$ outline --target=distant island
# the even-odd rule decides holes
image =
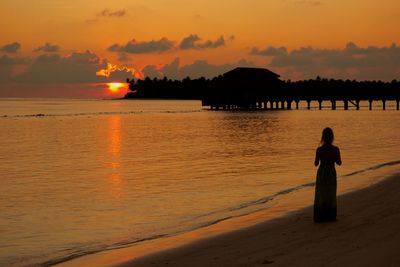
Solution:
[[[182,80],[172,80],[165,77],[161,79],[156,78],[152,79],[148,78],[136,81],[127,79],[130,91],[125,95],[125,99],[185,99],[202,100],[203,106],[209,106],[213,109],[260,109],[283,108],[292,109],[293,102],[298,109],[300,101],[307,101],[309,109],[311,101],[318,101],[320,109],[323,101],[331,101],[332,109],[336,109],[336,101],[343,101],[345,110],[350,105],[354,105],[358,110],[360,101],[369,101],[371,110],[373,101],[382,101],[384,110],[386,101],[391,100],[396,101],[396,106],[399,110],[400,94],[400,82],[396,80],[390,82],[378,81],[362,81],[329,79],[318,77],[314,79],[298,81],[294,82],[290,80],[284,81],[279,79],[279,75],[267,69],[259,68],[247,68],[239,67],[211,79],[204,78],[192,79],[188,77]]]

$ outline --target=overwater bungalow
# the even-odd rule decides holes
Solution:
[[[273,102],[283,101],[284,95],[284,82],[278,78],[281,76],[267,69],[238,67],[224,74],[213,81],[212,85],[208,89],[202,101],[203,106],[209,106],[213,109],[253,109],[266,108],[267,103],[268,101]]]

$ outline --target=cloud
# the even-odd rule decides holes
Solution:
[[[109,9],[105,9],[99,13],[99,16],[106,17],[123,17],[127,15],[127,14],[126,10],[122,9],[113,11]]]
[[[299,1],[295,1],[295,3],[301,5],[315,6],[319,6],[323,3],[320,1],[311,1],[301,0]]]
[[[90,24],[98,22],[105,19],[112,18],[119,18],[126,17],[128,14],[126,10],[125,9],[113,10],[106,8],[98,13],[94,18],[87,19],[86,22]]]
[[[172,79],[178,79],[183,77],[180,77],[179,72],[180,58],[175,58],[171,63],[164,65],[161,69],[160,67],[160,72],[165,76]]]
[[[17,53],[20,48],[21,48],[21,44],[19,42],[15,42],[13,43],[7,44],[1,47],[0,50],[0,51],[8,53]]]
[[[11,57],[7,55],[4,55],[0,57],[0,66],[11,66],[15,65],[22,64],[26,63],[26,59],[17,57]]]
[[[142,70],[143,75],[144,77],[155,78],[160,78],[164,76],[160,69],[155,65],[146,65]]]
[[[215,41],[207,40],[203,42],[199,42],[202,40],[199,36],[195,34],[191,34],[183,39],[178,47],[183,50],[190,49],[200,49],[213,48],[217,48],[225,45],[225,40],[223,36],[221,36],[217,39]]]
[[[284,72],[290,77],[291,73],[295,73],[299,79],[312,78],[318,75],[325,75],[334,78],[356,79],[361,80],[371,80],[376,79],[389,80],[397,78],[400,74],[400,47],[395,44],[388,46],[379,47],[375,46],[361,47],[350,41],[343,49],[324,49],[309,47],[298,48],[288,52],[287,48],[283,47],[269,47],[263,50],[254,47],[249,53],[253,55],[266,56],[271,57],[271,61],[266,65],[271,68],[277,68]]]
[[[80,84],[74,83],[57,84],[56,86],[53,84],[46,84],[18,83],[0,84],[0,97],[15,98],[21,97],[26,98],[33,97],[38,98],[80,98],[91,99],[109,97],[108,93],[104,84],[92,84],[84,83]]]
[[[260,49],[256,47],[253,47],[250,52],[251,55],[270,56],[274,56],[283,55],[287,54],[287,50],[286,47],[277,47],[279,48],[272,47],[268,47],[264,49]]]
[[[7,82],[12,80],[13,72],[13,71],[17,65],[22,65],[26,63],[28,61],[23,58],[15,57],[11,57],[7,55],[4,55],[0,57],[0,83],[2,83]]]
[[[182,49],[187,49],[194,48],[195,44],[193,44],[201,39],[196,35],[193,35],[193,34],[186,37],[181,41],[181,42],[179,46]]]
[[[123,52],[121,53],[120,53],[118,57],[118,61],[123,62],[129,62],[133,60],[128,56],[128,54]]]
[[[96,75],[96,71],[100,69],[106,65],[106,62],[102,60],[95,54],[89,51],[84,52],[75,52],[67,56],[62,56],[58,54],[43,54],[34,59],[31,65],[27,66],[25,71],[14,78],[15,82],[30,83],[84,83],[97,82],[100,80]]]
[[[279,67],[294,66],[315,65],[338,68],[360,67],[358,68],[373,67],[379,65],[389,67],[400,67],[400,48],[395,44],[389,47],[377,47],[371,46],[364,48],[358,46],[350,42],[342,49],[321,49],[309,47],[305,47],[293,50],[289,53],[274,56],[270,65]]]
[[[101,58],[94,53],[89,51],[83,52],[75,52],[64,56],[57,53],[47,53],[38,55],[34,58],[22,57],[12,57],[8,55],[0,56],[0,84],[10,83],[23,84],[40,84],[40,86],[47,84],[84,84],[99,83],[112,81],[119,82],[124,82],[129,77],[141,78],[140,73],[131,66],[119,66],[112,64],[107,60]]]
[[[123,66],[119,66],[115,64],[109,63],[107,63],[107,67],[103,69],[101,69],[96,72],[96,76],[109,78],[115,81],[117,80],[120,81],[125,81],[127,77],[128,78],[134,77],[138,78],[142,78],[141,73],[134,68],[132,67]]]
[[[285,2],[289,4],[293,4],[299,6],[315,6],[313,7],[319,6],[323,4],[321,1],[309,0],[282,0],[282,2]]]
[[[219,75],[224,73],[236,67],[254,67],[253,63],[243,59],[235,63],[229,63],[218,65],[213,64],[209,63],[205,60],[197,60],[190,64],[180,66],[180,59],[176,58],[172,62],[161,67],[157,67],[154,65],[149,65],[142,69],[143,75],[146,77],[154,78],[155,77],[161,77],[165,76],[171,79],[182,79],[188,77],[195,78],[204,77],[208,78],[212,78]]]
[[[49,53],[58,52],[60,51],[60,47],[58,45],[54,45],[50,43],[46,42],[48,43],[45,43],[44,45],[37,48],[32,51],[37,52],[45,52]]]
[[[112,45],[108,49],[108,51],[115,52],[123,52],[133,54],[157,53],[160,53],[168,51],[173,49],[174,47],[174,42],[169,40],[166,38],[162,38],[159,40],[155,40],[140,42],[138,42],[134,39],[130,41],[123,45],[117,44]]]
[[[211,40],[206,40],[201,42],[202,39],[196,34],[191,34],[183,39],[180,43],[178,47],[175,46],[176,42],[168,39],[164,37],[158,40],[144,41],[139,42],[134,39],[130,41],[125,44],[114,44],[110,46],[107,50],[111,52],[117,52],[121,53],[122,62],[126,56],[122,53],[136,54],[159,53],[167,52],[172,50],[179,49],[183,50],[194,49],[199,50],[211,48],[216,48],[220,47],[225,46],[225,40],[223,36],[221,36],[217,39],[213,41]],[[229,37],[229,41],[233,41],[235,37],[233,35]]]

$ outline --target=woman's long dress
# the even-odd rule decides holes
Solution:
[[[334,162],[330,161],[322,161],[318,169],[317,174],[315,191],[314,210],[314,222],[322,222],[335,221],[337,212],[336,193],[337,188],[336,173]]]

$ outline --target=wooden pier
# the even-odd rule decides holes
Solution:
[[[337,104],[342,103],[341,107],[345,110],[353,109],[360,110],[361,107],[360,102],[363,100],[331,100],[327,101],[315,100],[261,100],[248,104],[227,104],[215,103],[203,104],[203,106],[209,106],[211,110],[280,110],[284,109],[289,110],[294,109],[299,110],[301,102],[306,102],[306,106],[304,109],[312,110],[312,103],[317,101],[318,106],[313,108],[321,110],[327,108],[335,111],[337,108]],[[396,110],[400,110],[400,99],[392,100],[383,99],[378,100],[376,99],[374,100],[368,100],[368,109],[371,110],[373,109],[373,102],[382,104],[378,107],[383,109],[381,110],[386,110],[388,102],[394,102]],[[323,102],[329,102],[328,106],[323,106]]]
[[[329,108],[335,111],[338,107],[343,107],[344,110],[354,109],[359,110],[361,101],[368,101],[368,110],[372,110],[374,103],[381,103],[382,110],[386,110],[387,106],[389,102],[394,102],[396,110],[400,110],[400,83],[394,81],[390,84],[381,82],[369,82],[339,81],[323,79],[318,78],[308,82],[297,82],[299,83],[284,82],[279,79],[279,75],[266,69],[250,68],[237,68],[215,79],[207,91],[202,99],[202,106],[208,106],[213,110],[258,110],[299,109],[302,103],[306,103],[305,109],[311,109],[313,103],[317,103],[317,109]],[[324,102],[328,102],[328,106],[323,106]]]

